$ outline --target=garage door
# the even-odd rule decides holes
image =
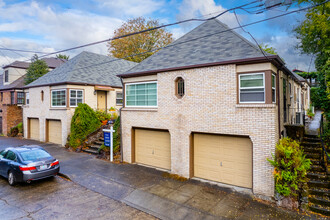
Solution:
[[[50,142],[63,145],[62,144],[62,130],[61,121],[59,120],[47,120],[48,124],[48,135],[47,133],[48,140],[46,141]]]
[[[242,187],[252,188],[252,143],[249,138],[218,135],[206,134],[194,134],[194,176],[196,177]]]
[[[40,138],[39,139],[40,135],[39,137],[40,130],[39,123],[39,119],[31,119],[33,118],[27,120],[29,120],[29,138],[36,140],[39,140]]]
[[[170,170],[171,166],[170,138],[169,132],[165,131],[159,131],[139,129],[135,129],[135,162],[156,167]]]

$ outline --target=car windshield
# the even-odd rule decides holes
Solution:
[[[33,161],[51,157],[52,156],[45,151],[40,149],[32,149],[34,150],[24,151],[20,153],[20,154],[22,158],[23,161]]]

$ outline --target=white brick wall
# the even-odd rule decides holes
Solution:
[[[202,132],[223,134],[244,135],[249,136],[253,143],[253,192],[256,194],[262,194],[268,196],[272,196],[274,192],[274,184],[272,176],[272,168],[266,160],[275,150],[275,145],[278,139],[277,106],[273,104],[243,105],[237,104],[237,95],[236,91],[237,87],[236,69],[236,65],[223,65],[221,66],[184,70],[160,73],[157,75],[158,81],[158,108],[148,110],[124,108],[122,112],[122,123],[123,151],[124,161],[128,162],[132,162],[131,153],[131,131],[132,127],[138,127],[168,129],[171,136],[171,172],[185,177],[189,177],[190,156],[189,135],[193,132]],[[174,81],[179,76],[185,79],[185,95],[182,99],[178,99],[175,95],[175,86]]]

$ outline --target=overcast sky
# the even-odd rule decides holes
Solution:
[[[40,1],[0,0],[0,47],[47,52],[52,52],[80,45],[110,38],[115,30],[127,19],[142,16],[149,18],[158,19],[164,24],[186,19],[204,16],[212,16],[227,9],[250,2],[246,0],[224,0],[220,1],[208,0],[64,0]],[[276,48],[277,52],[285,61],[290,69],[296,68],[307,71],[311,60],[311,56],[303,55],[296,49],[297,41],[292,30],[304,16],[302,12],[247,27],[245,28],[257,39],[258,43],[263,43]],[[242,24],[246,24],[280,14],[285,13],[286,7],[281,7],[258,14],[250,14],[242,10],[236,11]],[[0,50],[0,67],[16,60],[27,60],[34,54],[28,53],[17,53]],[[167,28],[178,38],[202,22],[192,22]],[[72,57],[84,50],[107,55],[106,43],[98,45],[64,53]],[[236,19],[233,12],[229,12],[218,18],[232,28],[238,26]],[[254,43],[250,36],[240,30],[236,31]],[[315,69],[313,64],[309,70]]]

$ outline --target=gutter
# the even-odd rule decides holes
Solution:
[[[280,90],[279,86],[280,84],[279,82],[280,78],[279,73],[280,75],[280,70],[278,67],[276,77],[276,83],[277,89],[276,91],[277,95],[276,93],[278,104],[278,125],[279,139],[281,139],[281,111],[280,106],[281,108],[280,101]]]
[[[121,132],[120,137],[120,147],[121,157],[120,161],[122,164],[123,160],[123,143],[122,139],[123,141],[122,134],[122,117],[121,113],[123,106],[119,109],[120,121],[120,134]],[[123,81],[121,77],[120,78],[122,85],[123,87]],[[124,98],[124,93],[123,96]],[[123,104],[124,106],[124,103]]]
[[[58,83],[50,83],[46,84],[34,85],[29,86],[29,85],[23,87],[23,89],[33,88],[38,87],[48,86],[65,85],[69,84],[73,85],[77,85],[92,86],[109,86],[113,88],[121,88],[123,87],[115,86],[100,84],[85,83],[75,82],[60,82]]]

